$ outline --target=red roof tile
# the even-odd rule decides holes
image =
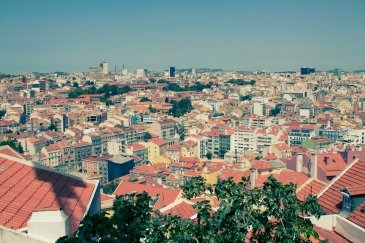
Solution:
[[[153,138],[149,140],[148,141],[153,143],[159,146],[162,146],[166,144],[167,142],[166,143],[163,139],[157,138]]]
[[[75,222],[69,227],[72,234],[77,228],[86,210],[95,188],[95,184],[90,183],[52,171],[34,167],[26,162],[22,162],[10,159],[5,158],[0,155],[0,225],[14,229],[19,229],[27,226],[27,223],[30,218],[33,211],[42,208],[52,208],[56,207],[63,208],[64,212],[70,217],[71,222]]]
[[[299,189],[298,188],[297,195],[298,199],[302,201],[306,201],[304,200],[310,195],[318,195],[318,194],[325,186],[325,184],[316,180],[312,180],[303,187]]]
[[[258,169],[261,170],[268,170],[272,169],[272,167],[271,163],[270,163],[266,161],[254,160],[252,163],[252,168]]]
[[[335,176],[339,174],[346,166],[347,165],[346,163],[340,154],[341,153],[319,153],[317,156],[317,161],[318,167],[319,167],[325,172],[327,176]]]
[[[21,159],[24,159],[24,157],[9,146],[1,146],[0,149],[0,153],[14,157]]]
[[[288,145],[284,143],[279,143],[281,144],[275,144],[273,145],[277,150],[282,151],[289,150],[290,149]]]
[[[318,226],[314,225],[314,229],[319,235],[320,240],[328,240],[328,242],[333,243],[346,243],[351,242],[344,238],[340,235],[333,231],[327,230]],[[314,239],[310,239],[312,243],[318,242],[320,241]]]
[[[163,215],[170,214],[176,216],[178,216],[184,219],[188,219],[192,217],[197,214],[197,210],[193,207],[194,203],[186,200],[182,200],[182,201],[175,205],[174,205],[171,207],[168,206],[160,210]]]
[[[170,204],[177,200],[180,194],[181,194],[181,190],[170,189],[164,188],[161,186],[152,186],[124,181],[119,184],[119,185],[114,194],[119,196],[120,195],[124,195],[129,194],[133,192],[139,193],[139,194],[144,192],[148,193],[149,196],[154,197],[158,195],[158,199],[155,205],[154,206],[155,209],[160,209],[165,206]]]
[[[349,188],[350,189],[365,184],[365,161],[358,160],[354,162],[346,168],[346,170],[332,181],[332,182],[319,196],[318,200],[320,205],[324,212],[331,214],[337,214],[341,211],[341,207],[342,197],[341,190]],[[365,228],[365,213],[361,213],[361,206],[365,206],[365,202],[361,202],[363,203],[353,211],[348,218],[351,221]]]

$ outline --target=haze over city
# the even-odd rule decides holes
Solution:
[[[153,70],[165,69],[169,65],[186,68],[196,68],[203,67],[253,71],[258,70],[277,71],[296,70],[301,66],[315,66],[319,70],[328,70],[336,67],[351,71],[365,68],[365,2],[361,0],[344,1],[340,0],[327,1],[321,0],[295,1],[288,0],[270,1],[266,0],[258,1],[151,1],[147,0],[133,1],[56,1],[34,0],[23,1],[1,0],[0,5],[0,28],[1,32],[0,45],[0,73],[12,73],[30,71],[48,72],[55,71],[85,71],[93,63],[104,60],[120,69],[123,64],[129,69],[146,68]]]

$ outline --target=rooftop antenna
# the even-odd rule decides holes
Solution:
[[[115,74],[116,72],[116,64],[115,66]]]

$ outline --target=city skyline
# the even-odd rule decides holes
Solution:
[[[208,1],[173,3],[166,1],[130,1],[124,2],[110,1],[106,4],[96,1],[66,1],[49,3],[45,1],[1,1],[0,6],[0,29],[4,34],[0,40],[0,73],[71,71],[87,71],[88,67],[105,60],[110,63],[110,69],[124,65],[129,69],[147,68],[153,70],[165,70],[170,66],[199,68],[203,67],[250,71],[261,70],[274,71],[298,70],[303,66],[312,66],[319,70],[329,70],[337,67],[349,71],[365,69],[365,34],[361,27],[365,25],[365,3],[361,1],[325,1],[316,1],[296,2],[285,0],[281,1],[232,1],[228,2]]]

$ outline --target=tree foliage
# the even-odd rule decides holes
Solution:
[[[150,99],[146,97],[142,97],[140,100],[140,102],[150,102],[153,100],[150,100]]]
[[[189,199],[199,196],[204,193],[209,197],[217,197],[221,203],[217,211],[213,210],[208,200],[201,200],[193,206],[197,211],[196,219],[183,219],[177,216],[167,215],[162,215],[157,211],[151,208],[151,199],[145,192],[138,195],[134,194],[117,197],[113,204],[114,214],[108,217],[105,213],[92,216],[86,216],[73,236],[60,238],[58,242],[243,242],[247,240],[254,242],[310,242],[310,238],[319,239],[309,219],[302,217],[302,215],[312,215],[320,218],[320,209],[316,197],[310,196],[303,202],[298,200],[296,196],[296,188],[295,184],[283,185],[270,175],[262,189],[249,189],[249,180],[244,178],[239,183],[235,183],[232,178],[225,180],[219,180],[215,187],[206,184],[202,177],[195,177],[186,182],[182,187],[185,197]]]
[[[255,80],[247,81],[246,81],[242,79],[231,79],[229,80],[225,83],[229,83],[238,85],[242,86],[247,85],[255,85],[256,83],[256,81]]]
[[[211,160],[212,158],[212,154],[209,150],[209,152],[207,152],[206,156],[208,160]]]
[[[57,131],[57,125],[55,123],[51,123],[48,127],[48,130],[55,131]]]
[[[157,113],[158,111],[159,110],[151,106],[153,105],[150,105],[148,109],[149,111],[149,112],[153,113]]]
[[[146,141],[146,142],[153,137],[152,136],[151,134],[147,132],[148,133],[145,133],[144,137],[144,141]]]
[[[240,97],[240,101],[243,101],[248,100],[248,101],[252,100],[252,95],[251,94],[247,95],[242,96],[242,94]]]
[[[83,89],[84,88],[77,87],[71,91],[68,95],[69,98],[75,98],[82,95],[91,94],[104,94],[104,97],[107,98],[114,95],[127,93],[131,91],[132,89],[128,86],[126,86],[120,87],[116,85],[104,84],[103,86],[97,89],[95,86]]]
[[[113,194],[113,192],[114,192],[118,185],[118,183],[114,181],[111,182],[107,184],[102,187],[103,191],[103,193],[108,194]]]
[[[0,119],[4,117],[6,113],[6,110],[0,110]]]
[[[85,83],[87,86],[93,86],[95,84],[94,81],[87,80]]]
[[[173,101],[170,103],[174,106],[169,110],[169,113],[173,115],[174,117],[178,117],[182,116],[187,113],[188,113],[193,110],[190,99],[184,98],[186,99],[182,99],[179,101]]]
[[[213,84],[214,83],[203,84],[199,82],[197,82],[193,85],[192,86],[182,87],[175,83],[170,82],[167,86],[162,89],[165,91],[173,91],[177,92],[186,91],[193,91],[200,92],[204,89],[209,89]]]
[[[276,105],[274,108],[269,111],[269,115],[272,116],[277,116],[281,111],[281,106],[280,105]]]
[[[19,153],[24,153],[24,150],[20,142],[15,141],[17,140],[12,140],[8,139],[10,140],[0,141],[0,146],[4,146],[7,145],[9,146]]]

